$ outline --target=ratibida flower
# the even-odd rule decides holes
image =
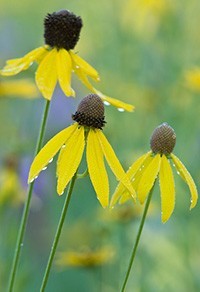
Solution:
[[[129,111],[133,111],[134,107],[132,105],[121,102],[120,100],[114,99],[105,95],[92,86],[88,79],[89,76],[95,81],[99,81],[100,79],[97,71],[77,54],[74,49],[79,39],[80,32],[82,27],[82,19],[74,14],[67,10],[60,10],[62,11],[52,13],[47,15],[44,21],[44,33],[45,45],[37,48],[33,50],[21,58],[8,60],[5,67],[1,71],[1,75],[8,76],[16,75],[20,72],[29,68],[33,62],[39,63],[35,78],[36,78],[36,83],[43,96],[48,100],[51,100],[57,82],[59,82],[61,88],[66,95],[67,96],[75,96],[75,93],[71,86],[71,77],[73,71],[88,89],[94,93],[99,95],[106,104],[111,104],[117,107],[121,111],[125,110]]]
[[[196,68],[189,70],[185,72],[185,78],[186,86],[192,90],[198,92],[200,91],[200,68],[196,67]]]
[[[151,150],[137,159],[126,173],[132,182],[132,186],[135,188],[137,196],[141,204],[144,203],[156,180],[159,176],[159,180],[161,199],[161,203],[162,223],[166,222],[170,217],[175,207],[175,187],[173,173],[171,163],[175,166],[177,172],[180,176],[187,184],[190,190],[191,196],[191,202],[190,209],[194,208],[197,202],[198,194],[196,186],[190,174],[179,158],[172,153],[176,142],[176,135],[174,131],[167,123],[163,123],[155,129],[152,135],[150,143],[151,147]],[[118,200],[123,203],[130,199],[130,195],[127,193],[122,184],[119,184],[111,200],[111,206],[114,206]]]
[[[102,127],[105,125],[104,114],[104,106],[102,100],[96,95],[92,94],[85,97],[80,103],[76,112],[72,117],[75,123],[60,132],[49,141],[41,150],[35,158],[31,166],[28,181],[32,182],[38,175],[48,164],[60,149],[57,165],[57,191],[59,195],[62,195],[69,182],[76,172],[81,161],[86,144],[86,156],[89,175],[101,205],[104,207],[108,206],[109,200],[109,183],[104,161],[104,156],[107,161],[111,169],[119,181],[131,192],[134,198],[134,191],[129,180],[122,167],[111,146],[102,131]]]

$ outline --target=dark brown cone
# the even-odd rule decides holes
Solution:
[[[80,32],[82,27],[82,21],[81,17],[78,16],[78,17],[74,14],[67,10],[60,10],[62,11],[51,13],[53,14],[47,14],[44,21],[44,30],[45,28],[44,34],[45,42],[48,46],[59,48],[57,49],[63,48],[67,50],[70,50],[74,48],[77,43],[79,39]]]
[[[166,155],[171,153],[173,150],[175,146],[176,142],[176,135],[172,127],[170,127],[167,123],[163,123],[155,129],[151,137],[150,143],[153,154],[154,153],[166,154]]]
[[[104,105],[102,101],[98,95],[94,94],[90,94],[84,98],[83,99],[80,103],[75,114],[72,115],[72,119],[76,121],[79,125],[81,125],[94,128],[102,129],[102,128],[105,124],[106,123],[104,119],[105,118],[104,113]]]

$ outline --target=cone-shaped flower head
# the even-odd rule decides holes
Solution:
[[[98,82],[100,79],[97,71],[89,64],[75,53],[73,49],[77,44],[82,26],[82,19],[71,12],[67,10],[60,10],[62,11],[52,13],[47,15],[44,21],[44,30],[45,46],[40,47],[33,50],[21,58],[8,60],[5,67],[0,71],[1,75],[8,76],[16,75],[20,72],[29,68],[33,62],[37,62],[39,65],[37,69],[35,77],[37,85],[44,98],[51,100],[57,81],[64,93],[68,96],[75,96],[75,93],[71,86],[71,76],[73,71],[86,87],[92,92],[99,95],[102,100],[107,104],[111,104],[116,107],[121,111],[127,110],[128,111],[133,111],[134,107],[133,106],[107,96],[102,93],[95,88],[93,86],[88,79],[89,77]]]
[[[180,176],[187,184],[190,190],[191,196],[191,201],[190,210],[196,205],[198,197],[196,186],[189,172],[180,160],[172,152],[175,146],[176,140],[176,135],[174,131],[167,123],[163,123],[155,129],[151,137],[150,144],[152,150],[138,158],[129,169],[126,173],[132,182],[132,186],[136,191],[140,203],[144,203],[158,176],[159,180],[161,199],[161,204],[162,222],[166,222],[170,217],[174,209],[175,203],[175,189],[174,178],[171,163],[175,166],[177,172]],[[119,200],[120,203],[124,203],[131,197],[124,188],[122,184],[119,184],[111,200],[111,205],[113,205]]]
[[[102,101],[96,94],[92,94],[85,97],[80,103],[76,112],[72,117],[76,122],[53,137],[41,150],[35,158],[31,166],[28,181],[31,183],[48,164],[60,149],[57,165],[57,191],[59,195],[63,194],[64,190],[73,176],[76,172],[78,168],[82,158],[86,143],[86,156],[89,175],[101,205],[104,207],[108,206],[109,200],[109,184],[108,177],[104,163],[104,157],[116,177],[134,198],[135,194],[130,182],[112,148],[102,131],[102,127],[105,125],[104,114],[104,106]]]

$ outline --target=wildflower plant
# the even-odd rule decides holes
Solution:
[[[141,204],[146,203],[141,221],[136,238],[128,268],[121,291],[125,291],[125,289],[134,259],[136,254],[137,249],[142,231],[152,195],[154,186],[157,179],[159,176],[159,182],[161,198],[161,205],[162,223],[166,222],[170,217],[174,209],[175,203],[175,186],[171,162],[175,167],[177,172],[189,187],[191,195],[191,201],[190,210],[196,206],[198,198],[198,194],[196,186],[190,174],[184,165],[175,154],[172,153],[176,142],[176,135],[172,127],[170,127],[167,123],[163,123],[154,130],[150,140],[151,150],[137,159],[132,165],[127,172],[127,174],[132,183],[132,185],[136,192],[137,197]],[[114,206],[118,202],[123,203],[130,199],[131,197],[124,188],[122,184],[119,184],[111,200],[111,206]]]
[[[98,82],[100,80],[98,72],[75,52],[74,49],[78,41],[83,23],[81,17],[67,10],[60,10],[62,11],[52,13],[47,15],[44,20],[44,33],[45,45],[37,48],[28,53],[24,57],[8,60],[5,67],[0,71],[2,76],[12,76],[17,74],[24,70],[26,70],[36,61],[39,65],[35,77],[36,83],[40,91],[46,100],[51,100],[57,82],[59,82],[61,88],[66,96],[75,96],[75,92],[71,86],[71,76],[73,71],[76,74],[85,86],[92,92],[99,95],[107,105],[111,104],[119,109],[119,111],[133,111],[134,107],[119,100],[107,96],[92,86],[87,77],[89,77]]]
[[[61,215],[52,247],[41,287],[41,292],[45,289],[53,260],[59,239],[71,196],[75,181],[77,177],[77,171],[82,158],[85,146],[86,144],[86,155],[88,171],[98,199],[103,207],[107,207],[109,203],[109,183],[104,161],[104,156],[108,163],[108,164],[118,180],[125,186],[135,199],[135,192],[117,157],[108,141],[102,132],[102,128],[105,124],[104,115],[104,105],[101,99],[96,94],[90,94],[84,98],[80,103],[75,114],[72,115],[72,119],[76,122],[60,132],[51,139],[41,150],[34,159],[30,169],[28,181],[31,183],[36,179],[40,172],[46,168],[48,164],[60,149],[57,164],[57,169],[56,174],[58,179],[57,182],[57,191],[59,195],[62,195],[67,185],[71,181]]]

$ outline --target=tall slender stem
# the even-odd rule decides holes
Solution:
[[[58,243],[61,233],[63,225],[68,208],[72,193],[73,189],[77,176],[77,174],[75,174],[72,179],[70,183],[68,191],[63,207],[59,222],[57,228],[53,243],[51,249],[49,257],[46,268],[42,282],[40,290],[40,292],[42,292],[44,291],[47,284],[48,279],[50,271],[54,257]]]
[[[137,249],[141,235],[145,221],[147,213],[150,203],[152,197],[153,189],[154,188],[153,186],[150,192],[147,200],[145,206],[141,221],[139,227],[135,243],[133,249],[132,254],[130,259],[129,264],[123,285],[121,291],[121,292],[125,291],[125,289],[130,273],[134,260],[137,250]]]
[[[23,247],[23,243],[24,235],[26,228],[30,205],[32,194],[34,184],[34,180],[29,186],[28,192],[26,200],[24,207],[20,225],[17,238],[14,256],[10,273],[9,283],[8,290],[10,292],[13,290],[13,287],[17,269],[20,256],[21,248]],[[44,136],[45,128],[46,126],[49,109],[50,101],[47,100],[45,106],[42,120],[37,143],[35,151],[36,155],[40,150],[41,149]]]

